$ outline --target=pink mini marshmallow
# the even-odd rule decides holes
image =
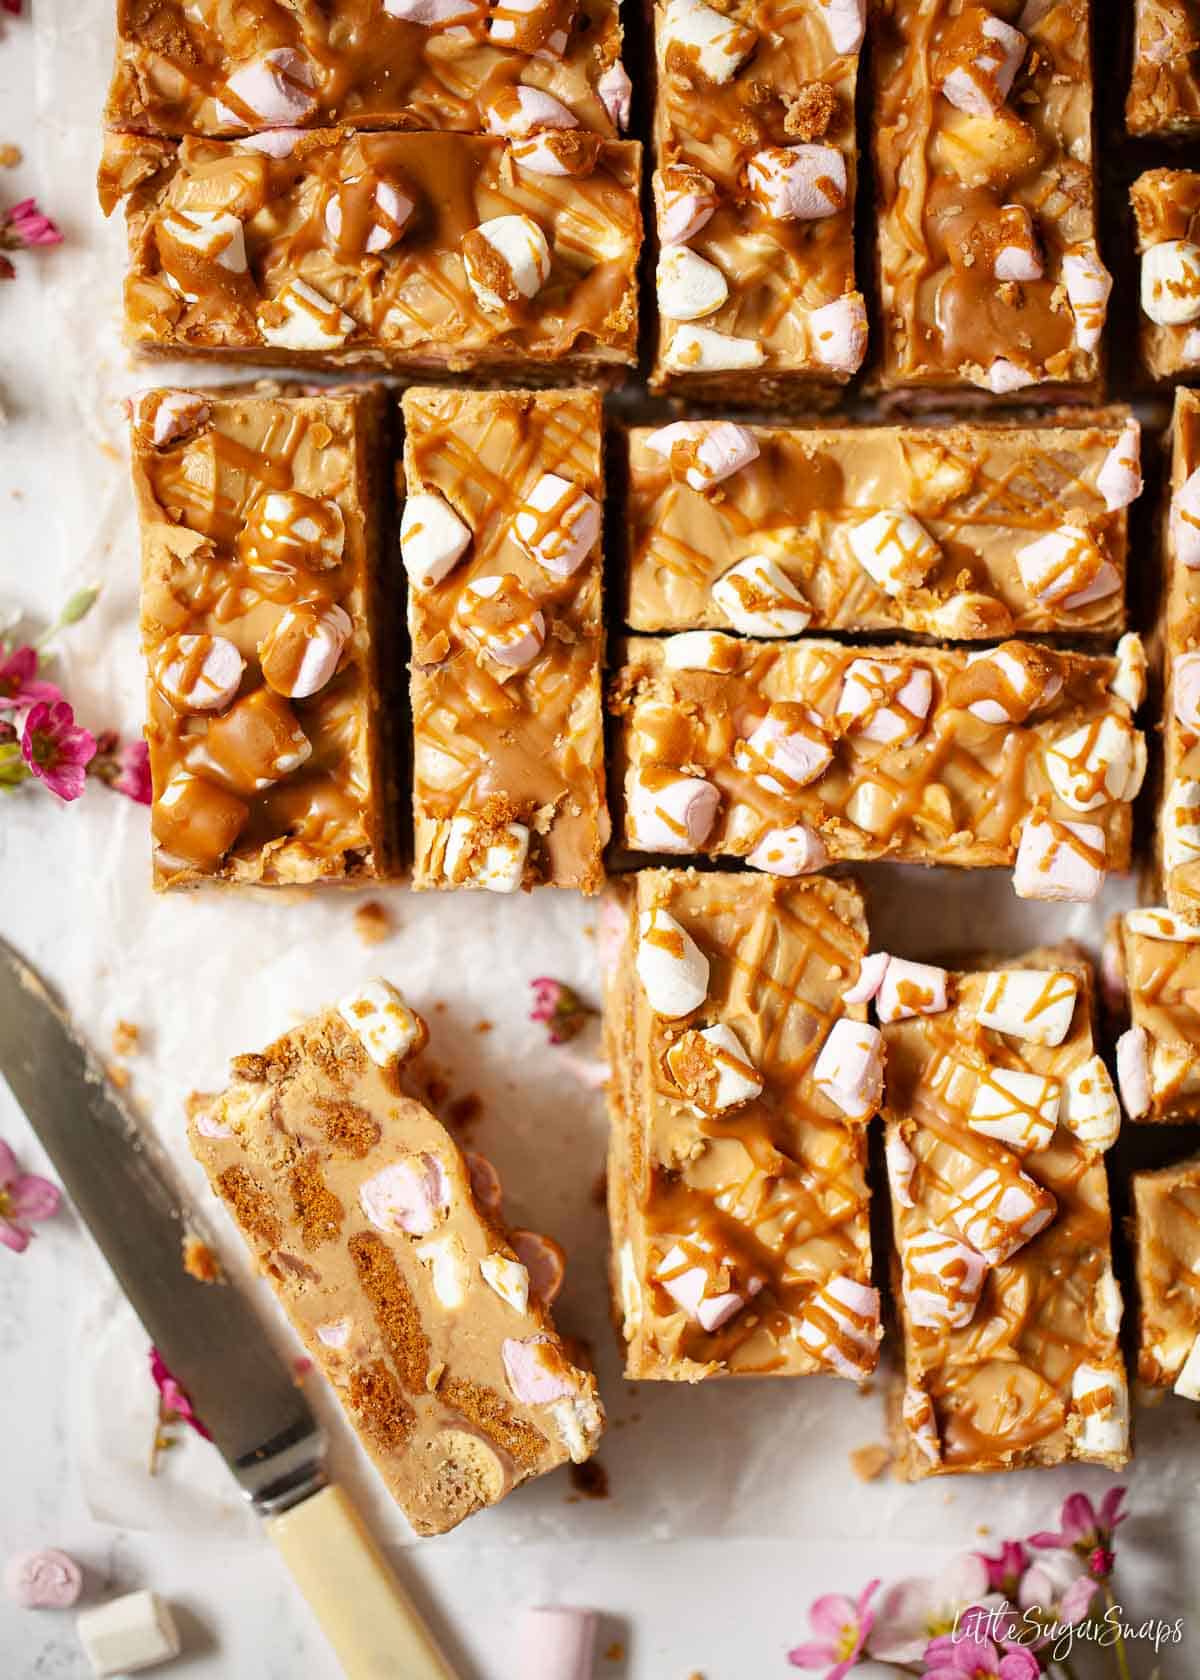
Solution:
[[[323,1345],[336,1349],[342,1349],[348,1343],[351,1331],[351,1322],[349,1318],[342,1318],[316,1326],[316,1335]]]
[[[851,376],[861,367],[866,352],[868,329],[865,301],[860,293],[852,292],[810,312],[807,322],[810,347],[813,355],[820,364]]]
[[[573,1396],[577,1391],[576,1375],[567,1364],[557,1344],[548,1335],[540,1333],[524,1340],[506,1339],[502,1346],[502,1357],[509,1384],[517,1399],[526,1405],[542,1405]]]
[[[632,84],[622,62],[618,60],[606,69],[597,80],[596,92],[617,132],[623,133],[628,129],[631,111]]]
[[[692,1255],[677,1243],[665,1255],[655,1273],[655,1278],[683,1311],[709,1333],[713,1333],[733,1319],[762,1287],[762,1279],[750,1278],[743,1293],[731,1290],[709,1293],[714,1278],[705,1264],[689,1264]],[[693,1244],[694,1249],[707,1245]]]
[[[292,127],[304,121],[316,108],[314,68],[303,54],[292,48],[278,48],[239,67],[225,81],[225,91],[238,110],[218,101],[216,111],[219,120],[228,126],[248,128],[258,123],[273,127]],[[249,112],[251,120],[240,114],[243,109]]]
[[[401,1230],[411,1235],[427,1235],[433,1230],[450,1206],[449,1183],[441,1161],[432,1153],[420,1153],[406,1158],[384,1168],[361,1185],[358,1198],[363,1211],[373,1225],[387,1232]]]
[[[929,1228],[912,1236],[902,1247],[903,1296],[909,1319],[918,1327],[938,1330],[963,1328],[972,1321],[989,1266],[975,1250],[952,1233]]]
[[[1147,1033],[1145,1027],[1135,1026],[1126,1030],[1117,1040],[1116,1049],[1117,1079],[1122,1102],[1127,1115],[1134,1120],[1140,1119],[1150,1111],[1152,1099]]]
[[[822,1047],[813,1071],[814,1081],[828,1099],[850,1119],[858,1121],[869,1119],[878,1109],[882,1094],[884,1057],[882,1036],[875,1027],[862,1023],[843,1019],[835,1022]]]
[[[958,1195],[949,1213],[964,1240],[991,1265],[1001,1265],[1049,1224],[1058,1208],[1054,1196],[1033,1179],[1019,1170],[988,1165],[982,1169]]]
[[[1075,341],[1081,350],[1090,353],[1098,346],[1104,329],[1108,302],[1112,287],[1112,278],[1100,259],[1095,247],[1088,245],[1066,252],[1062,260],[1062,274],[1068,300],[1075,319]]]
[[[858,52],[864,38],[866,23],[866,0],[819,0],[824,20],[828,29],[834,50],[839,54],[851,54]]]
[[[898,1128],[891,1127],[888,1132],[885,1147],[885,1159],[890,1188],[895,1201],[904,1208],[915,1207],[912,1185],[918,1162]]]
[[[770,147],[753,154],[746,168],[751,197],[775,220],[813,220],[825,218],[842,210],[847,203],[847,173],[844,154],[835,147],[817,144],[802,144],[788,147]]]
[[[155,411],[152,428],[152,441],[155,447],[162,448],[206,424],[210,414],[210,405],[204,397],[189,391],[168,391],[163,395]]]
[[[559,1245],[542,1234],[522,1229],[516,1229],[510,1232],[511,1246],[529,1275],[532,1295],[545,1306],[550,1306],[560,1293],[565,1274],[565,1258]]]
[[[906,671],[901,665],[865,658],[852,660],[845,671],[835,716],[849,731],[880,745],[908,744],[917,739],[921,732],[932,702],[932,676],[929,667],[915,663]]]
[[[999,357],[993,360],[985,376],[984,383],[993,394],[1000,395],[1012,394],[1037,382],[1037,376],[1007,358]]]
[[[879,952],[863,956],[854,984],[843,993],[843,1003],[850,1005],[868,1004],[877,995],[883,982],[886,971],[892,959],[887,952]]]
[[[336,673],[342,653],[353,632],[352,622],[344,609],[334,603],[323,606],[319,603],[301,603],[287,608],[258,645],[259,662],[268,685],[287,698],[309,698],[324,688]]]
[[[493,133],[519,138],[526,138],[541,128],[575,128],[579,124],[572,112],[560,101],[539,89],[519,84],[505,90],[505,98],[487,107],[486,115],[487,127]]]
[[[1175,717],[1184,729],[1194,734],[1200,734],[1200,652],[1191,652],[1176,656],[1172,662],[1171,675],[1173,709]]]
[[[1200,569],[1200,467],[1188,477],[1172,497],[1170,519],[1170,534],[1177,559],[1186,569]]]
[[[1016,551],[1017,568],[1024,586],[1042,602],[1077,609],[1117,592],[1121,586],[1120,576],[1090,532],[1082,526],[1064,523]]]
[[[555,473],[545,473],[534,484],[517,510],[513,522],[513,534],[532,559],[553,577],[563,580],[573,575],[596,546],[600,535],[601,509],[596,499],[568,480]]]
[[[498,1173],[492,1162],[486,1157],[476,1152],[467,1152],[464,1156],[472,1192],[478,1204],[485,1212],[492,1213],[498,1212],[502,1203],[502,1184]]]
[[[234,1136],[232,1129],[217,1121],[207,1109],[198,1112],[195,1116],[195,1124],[197,1132],[202,1136],[215,1140],[228,1139]]]
[[[413,200],[394,183],[382,178],[375,182],[372,191],[372,217],[366,234],[364,250],[366,254],[379,254],[395,245],[402,236],[415,207]],[[335,244],[340,246],[344,224],[344,207],[340,190],[327,201],[324,213],[325,225]],[[342,189],[353,189],[362,177],[354,176],[342,182]]]
[[[12,1558],[4,1568],[4,1584],[8,1596],[23,1609],[31,1610],[44,1609],[58,1610],[70,1608],[80,1598],[83,1582],[82,1572],[77,1562],[66,1553],[55,1548],[44,1549]]]
[[[1109,451],[1097,475],[1096,486],[1103,497],[1108,511],[1117,511],[1131,504],[1142,493],[1143,483],[1140,462],[1141,429],[1137,420],[1130,419],[1125,424],[1116,442]]]
[[[941,83],[941,92],[949,102],[964,113],[984,117],[991,115],[1005,103],[1026,52],[1027,44],[1024,34],[1001,19],[989,14],[982,22],[981,30],[986,42],[970,65],[957,65],[948,72]]]
[[[800,1315],[797,1331],[800,1342],[839,1375],[850,1380],[861,1381],[875,1369],[878,1354],[880,1307],[878,1291],[845,1275],[836,1275],[810,1298]]]
[[[888,964],[875,1000],[878,1019],[885,1024],[920,1015],[942,1013],[948,1006],[948,973],[942,968],[894,957]]]
[[[754,780],[767,791],[786,797],[819,778],[832,762],[833,752],[821,728],[798,716],[793,705],[785,716],[771,708],[745,741],[735,746],[735,765],[753,775]]]
[[[680,449],[685,463],[684,476],[690,488],[701,491],[718,485],[759,457],[759,446],[754,434],[746,427],[730,421],[678,421],[658,429],[644,438],[646,448],[672,462]]]
[[[1035,812],[1027,820],[1022,830],[1013,875],[1015,895],[1028,899],[1065,902],[1088,902],[1098,895],[1105,878],[1106,835],[1103,829],[1097,825],[1056,820],[1040,812]]]
[[[597,1618],[593,1611],[562,1606],[529,1609],[523,1612],[519,1640],[519,1661],[515,1672],[523,1680],[592,1680]]]
[[[817,832],[803,822],[787,827],[767,830],[746,857],[747,864],[756,869],[782,877],[791,878],[820,870],[829,862],[828,851]]]
[[[183,634],[168,640],[155,668],[155,684],[173,707],[182,712],[195,713],[224,710],[237,694],[245,667],[245,661],[234,643],[225,637]]]
[[[660,245],[687,244],[706,226],[718,207],[719,201],[716,188],[708,177],[693,169],[676,167],[655,174],[653,182],[657,229]]]
[[[664,770],[632,771],[627,784],[628,818],[633,843],[641,850],[685,854],[699,851],[712,831],[720,805],[720,793],[717,787],[703,778],[690,777]]]

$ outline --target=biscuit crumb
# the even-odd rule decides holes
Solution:
[[[123,1091],[127,1089],[131,1081],[131,1075],[127,1067],[120,1063],[116,1062],[107,1065],[105,1070],[108,1080],[119,1090]]]
[[[353,917],[354,931],[364,945],[373,946],[385,941],[394,932],[394,923],[391,913],[380,901],[372,899],[360,905],[355,911]]]
[[[22,153],[19,146],[7,143],[0,146],[0,168],[11,168],[16,167],[22,162]]]
[[[140,1030],[137,1025],[119,1018],[112,1032],[112,1050],[115,1057],[127,1057],[137,1054],[141,1048],[140,1039]]]
[[[191,1233],[186,1233],[183,1240],[183,1264],[185,1272],[197,1281],[208,1284],[218,1282],[221,1276],[221,1269],[218,1259],[208,1245],[198,1237]]]
[[[624,1643],[620,1641],[615,1641],[607,1646],[603,1654],[604,1660],[612,1662],[619,1662],[624,1660],[626,1649]]]
[[[878,1478],[890,1463],[891,1455],[887,1447],[878,1443],[872,1443],[851,1451],[848,1456],[851,1469],[856,1478],[863,1482],[870,1482]]]

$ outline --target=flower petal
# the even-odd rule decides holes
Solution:
[[[791,1666],[808,1669],[823,1668],[836,1657],[832,1647],[827,1644],[809,1643],[794,1648],[787,1653],[787,1660]]]
[[[30,1240],[30,1233],[7,1218],[0,1217],[0,1243],[14,1252],[21,1253],[28,1247]]]
[[[32,1221],[39,1221],[51,1217],[58,1209],[61,1202],[61,1192],[57,1185],[37,1175],[20,1175],[11,1185],[10,1198],[13,1211],[18,1217]]]
[[[1110,1533],[1129,1514],[1120,1510],[1128,1490],[1123,1486],[1117,1486],[1106,1493],[1100,1507],[1099,1516],[1099,1524],[1102,1529]]]
[[[839,1641],[849,1626],[856,1625],[858,1619],[855,1606],[849,1598],[843,1595],[830,1594],[819,1597],[812,1605],[809,1612],[810,1625],[817,1634],[827,1636],[832,1643]]]
[[[7,1189],[18,1176],[18,1168],[15,1156],[10,1146],[4,1140],[0,1140],[0,1189]]]
[[[1042,1671],[1037,1660],[1030,1651],[1019,1647],[1010,1647],[1000,1661],[998,1670],[999,1680],[1037,1680]]]
[[[1060,1518],[1063,1534],[1069,1546],[1094,1534],[1097,1526],[1096,1513],[1089,1498],[1084,1493],[1076,1493],[1067,1497],[1063,1505]]]

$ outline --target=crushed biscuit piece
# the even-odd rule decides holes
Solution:
[[[878,1443],[872,1443],[851,1451],[848,1456],[851,1470],[856,1478],[864,1483],[873,1481],[881,1475],[891,1461],[891,1454],[887,1447]]]
[[[13,144],[2,144],[0,148],[0,168],[11,168],[16,167],[22,162],[22,153],[20,148]]]
[[[197,1281],[208,1284],[220,1281],[221,1269],[217,1258],[209,1246],[198,1237],[191,1233],[186,1233],[183,1240],[183,1264],[185,1272]]]
[[[380,901],[372,899],[358,906],[353,915],[354,931],[364,945],[373,946],[383,942],[390,937],[395,928],[392,914]]]
[[[138,1053],[140,1049],[140,1030],[137,1025],[119,1018],[112,1032],[112,1048],[114,1056],[127,1057]]]

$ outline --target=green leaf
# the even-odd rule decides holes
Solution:
[[[79,622],[89,613],[100,595],[101,588],[98,584],[77,591],[67,602],[59,618],[58,627],[64,628]]]

